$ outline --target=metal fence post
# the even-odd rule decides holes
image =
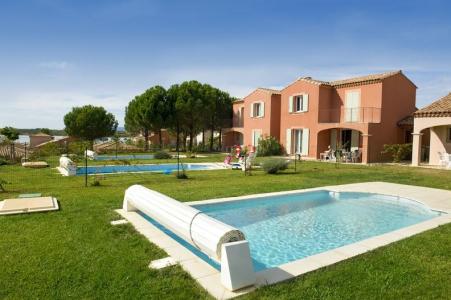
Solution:
[[[85,149],[85,154],[84,152],[85,158],[85,187],[89,186],[88,185],[88,176],[87,167],[88,163],[87,152],[88,148],[86,146]]]

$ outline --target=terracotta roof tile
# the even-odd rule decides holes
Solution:
[[[355,77],[347,79],[333,81],[327,82],[329,81],[323,81],[315,79],[311,77],[300,77],[286,87],[285,88],[290,86],[298,81],[304,81],[313,84],[326,86],[330,86],[336,88],[358,85],[369,84],[379,82],[386,78],[399,74],[403,74],[401,70],[393,71],[383,73],[367,75],[365,76]]]
[[[281,94],[281,91],[279,90],[272,89],[259,87],[258,89],[257,87],[257,90],[261,90],[267,92],[271,94]]]
[[[408,115],[410,116],[407,116],[399,121],[398,121],[397,125],[400,126],[413,126],[414,122],[414,118],[413,115]]]
[[[386,78],[402,73],[402,72],[403,71],[399,70],[398,71],[394,71],[376,74],[372,74],[370,75],[351,78],[342,80],[338,80],[330,82],[330,86],[331,85],[335,87],[338,87],[346,85],[360,84],[364,84],[374,82],[378,82]]]
[[[449,94],[445,96],[425,107],[421,109],[414,113],[415,118],[416,117],[440,117],[451,116],[451,93],[449,93]]]

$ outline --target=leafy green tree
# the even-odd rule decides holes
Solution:
[[[175,108],[177,112],[177,117],[183,130],[186,132],[190,139],[188,147],[188,151],[192,151],[194,137],[200,132],[202,119],[205,113],[204,108],[204,101],[205,97],[203,85],[197,81],[187,81],[179,85],[175,104]]]
[[[40,132],[48,135],[51,135],[51,130],[48,128],[41,128],[37,130]]]
[[[162,129],[168,126],[168,121],[170,118],[170,110],[167,101],[167,92],[162,86],[155,86],[145,91],[142,95],[140,95],[135,97],[129,104],[126,109],[125,120],[125,127],[128,132],[135,133],[141,132],[145,138],[145,149],[148,150],[148,145],[149,133],[152,131],[158,133],[160,146],[162,145],[162,135],[161,133]]]
[[[0,130],[0,134],[4,135],[8,140],[8,141],[13,142],[19,138],[19,133],[15,128],[11,127],[5,127]]]
[[[116,132],[118,124],[113,114],[109,113],[102,107],[98,107],[90,105],[87,105],[82,107],[74,107],[71,112],[68,113],[64,116],[65,130],[68,135],[79,138],[83,140],[89,141],[92,147],[95,139],[103,137],[111,136]]]

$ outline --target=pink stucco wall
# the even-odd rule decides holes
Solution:
[[[257,89],[248,96],[244,98],[244,102],[234,105],[234,110],[238,109],[239,105],[244,105],[244,125],[242,129],[245,145],[250,145],[252,141],[252,130],[261,129],[263,135],[271,135],[279,139],[282,146],[286,147],[287,129],[296,129],[309,128],[308,158],[319,158],[320,153],[326,150],[330,143],[330,129],[352,129],[360,132],[359,145],[362,151],[362,162],[378,161],[385,158],[381,153],[384,144],[403,143],[405,136],[405,129],[398,127],[397,122],[415,111],[416,87],[411,81],[402,74],[397,74],[380,81],[367,84],[355,84],[336,88],[326,85],[321,85],[309,80],[297,80],[280,91],[280,95]],[[359,122],[346,122],[344,108],[347,91],[358,91],[360,95]],[[299,94],[308,94],[309,103],[307,112],[289,112],[289,97]],[[250,107],[254,101],[261,101],[265,103],[265,116],[261,118],[251,118],[250,113]]]

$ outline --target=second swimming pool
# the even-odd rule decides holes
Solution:
[[[125,173],[150,172],[156,172],[169,174],[177,170],[177,164],[142,164],[138,165],[115,165],[93,166],[87,166],[87,175],[100,174]],[[214,164],[199,164],[190,163],[186,164],[183,164],[183,169],[188,170],[208,170],[223,169]],[[77,170],[76,175],[82,175],[86,174],[85,167],[78,167]]]

